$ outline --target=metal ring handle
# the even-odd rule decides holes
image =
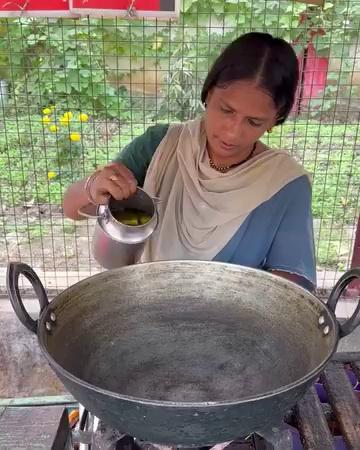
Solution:
[[[78,214],[84,217],[93,219],[98,218],[102,218],[105,216],[101,214],[102,215],[94,214],[94,215],[87,213],[82,210],[83,207],[82,207],[77,210]]]
[[[330,310],[335,314],[336,307],[340,297],[342,293],[349,284],[355,279],[360,279],[360,268],[353,268],[345,273],[338,281],[332,291],[328,300],[327,305]],[[342,323],[338,322],[339,328],[339,334],[340,338],[344,337],[351,333],[360,323],[360,300],[355,311],[349,319]]]
[[[38,320],[34,320],[28,313],[26,310],[21,297],[19,289],[19,276],[24,275],[29,281],[33,287],[38,298],[40,306],[40,313],[48,306],[49,302],[44,288],[40,280],[31,267],[23,263],[15,262],[9,262],[7,269],[7,279],[6,277],[7,290],[11,304],[16,314],[25,327],[36,334],[38,325]]]

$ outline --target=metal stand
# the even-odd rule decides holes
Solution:
[[[79,444],[79,450],[97,450],[95,442],[96,433],[99,425],[99,419],[93,415],[80,404],[79,405],[79,423],[75,430],[72,433],[72,442],[78,444]]]
[[[272,428],[271,430],[261,431],[254,434],[254,440],[255,448],[261,450],[293,450],[293,440],[291,432],[287,427],[283,425],[277,428]]]

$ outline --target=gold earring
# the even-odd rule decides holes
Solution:
[[[267,131],[269,134],[273,132],[273,128],[268,129]]]

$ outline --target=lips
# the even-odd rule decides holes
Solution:
[[[236,147],[235,145],[224,142],[220,140],[219,139],[220,146],[224,149],[230,151],[230,150],[234,150]]]

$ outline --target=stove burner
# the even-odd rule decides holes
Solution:
[[[243,439],[239,439],[229,442],[203,447],[195,447],[191,448],[161,445],[142,441],[122,433],[107,426],[101,422],[96,421],[92,415],[87,411],[83,410],[82,417],[86,417],[83,424],[83,430],[78,432],[77,436],[81,443],[78,450],[179,450],[271,450],[301,450],[293,446],[293,435],[289,427],[284,424],[278,428],[274,428],[265,432],[255,434]]]

